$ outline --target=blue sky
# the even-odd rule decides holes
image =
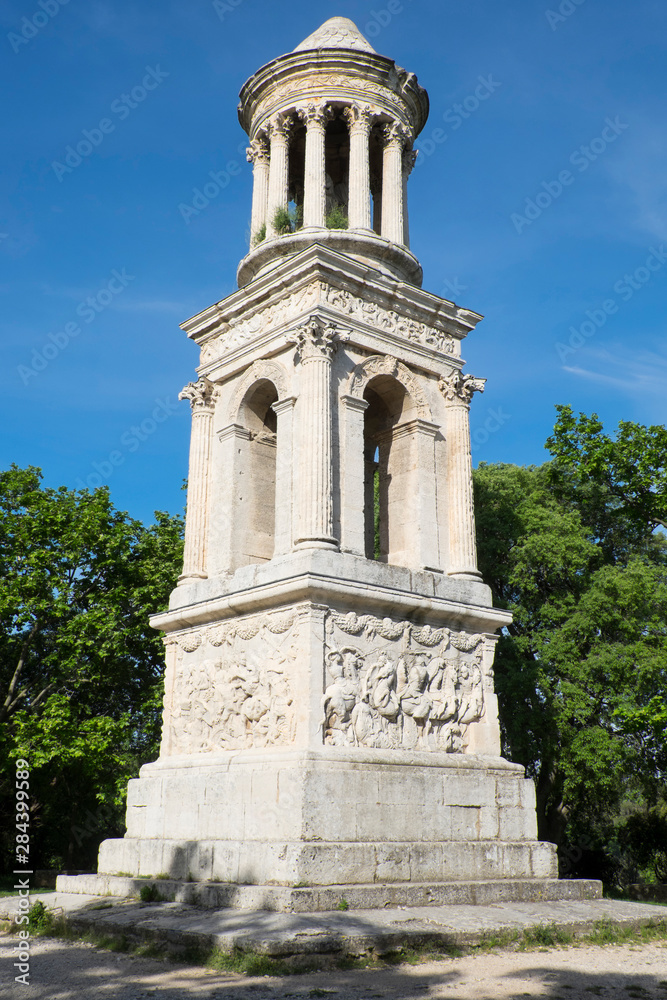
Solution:
[[[601,415],[609,431],[621,420],[664,423],[667,380],[666,321],[667,255],[666,10],[662,0],[553,0],[451,0],[392,0],[275,4],[265,0],[115,1],[7,0],[2,11],[4,130],[0,216],[0,280],[4,353],[2,467],[32,464],[43,468],[47,486],[107,483],[116,506],[149,521],[154,509],[181,511],[189,441],[189,405],[176,402],[179,389],[193,377],[198,353],[177,324],[234,290],[237,263],[246,251],[251,199],[251,170],[236,113],[239,88],[259,66],[290,50],[330,16],[350,16],[378,51],[416,74],[430,95],[431,116],[416,146],[423,150],[410,181],[411,243],[425,270],[424,288],[486,315],[463,347],[469,372],[488,378],[486,393],[476,398],[471,413],[474,461],[541,463],[558,402]],[[209,179],[209,171],[228,171],[230,181],[200,214],[185,221],[181,209]],[[86,137],[92,149],[79,163],[65,152]]]

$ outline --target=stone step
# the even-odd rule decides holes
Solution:
[[[242,885],[226,883],[185,882],[176,880],[141,878],[100,874],[74,876],[59,875],[56,883],[59,892],[131,898],[138,898],[143,887],[154,887],[157,898],[212,909],[264,910],[291,913],[308,913],[338,910],[381,909],[387,907],[413,907],[454,905],[487,905],[510,902],[556,901],[595,899],[602,896],[602,884],[596,880],[517,879],[480,880],[422,883],[384,883],[319,886]]]

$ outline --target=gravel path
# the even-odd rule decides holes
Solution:
[[[80,1000],[185,1000],[189,998],[210,998],[214,1000],[268,1000],[326,998],[337,1000],[489,1000],[542,997],[557,1000],[591,1000],[595,995],[610,1000],[667,1000],[667,942],[636,946],[586,946],[516,953],[498,952],[385,969],[322,972],[282,978],[254,978],[214,972],[102,951],[86,944],[40,939],[32,945],[30,987],[14,984],[11,952],[16,940],[3,934],[0,938],[0,997],[21,1000]]]

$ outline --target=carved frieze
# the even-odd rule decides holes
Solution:
[[[380,355],[373,355],[357,365],[341,388],[341,394],[361,398],[368,383],[373,377],[380,375],[389,375],[394,377],[407,389],[416,407],[421,419],[430,419],[430,412],[426,398],[418,379],[407,367],[392,356]]]
[[[391,333],[449,355],[455,355],[457,342],[451,334],[439,329],[384,308],[377,303],[357,296],[345,289],[335,288],[327,285],[323,287],[323,298],[326,303],[348,315],[374,327],[379,331]]]
[[[297,654],[295,645],[298,614],[292,612],[230,621],[210,627],[202,633],[185,633],[177,638],[182,653],[199,655],[181,655],[176,671],[169,719],[164,722],[171,727],[171,753],[187,754],[291,744],[294,738],[294,715],[291,673]]]
[[[259,310],[243,320],[235,321],[223,327],[218,334],[202,345],[200,363],[207,364],[224,356],[281,326],[292,318],[317,303],[317,288],[313,284],[285,297],[265,308]]]
[[[324,743],[336,746],[362,746],[386,749],[412,749],[464,752],[467,744],[467,726],[482,719],[485,710],[484,697],[483,636],[423,626],[365,615],[330,613],[327,632],[327,684],[322,700],[322,726]]]

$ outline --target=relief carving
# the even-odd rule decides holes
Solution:
[[[207,364],[222,357],[243,346],[262,335],[265,335],[289,321],[293,316],[298,315],[308,307],[316,304],[316,289],[312,285],[298,291],[263,309],[259,310],[247,318],[224,325],[220,332],[205,342],[201,347],[200,364]]]
[[[296,658],[295,637],[291,633],[297,621],[297,613],[283,613],[227,622],[208,628],[205,633],[187,633],[177,638],[180,648],[187,653],[194,653],[206,641],[213,649],[213,656],[203,658],[182,656],[176,670],[170,717],[172,754],[186,754],[289,744],[293,742],[295,722],[292,692],[289,677],[292,664]],[[244,646],[251,639],[256,641],[250,646]]]
[[[470,404],[474,392],[484,392],[486,379],[477,378],[469,374],[462,374],[459,370],[454,370],[446,377],[439,380],[439,387],[441,392],[447,402],[462,402],[466,404]]]
[[[464,752],[467,742],[467,726],[481,719],[484,713],[483,636],[461,633],[366,615],[359,616],[352,612],[346,615],[331,613],[328,624],[327,684],[322,700],[322,729],[325,743],[334,746],[362,746],[386,749],[410,749]],[[343,636],[356,636],[356,645],[346,643]],[[383,639],[397,644],[392,648],[378,641]]]
[[[325,302],[345,313],[381,330],[393,333],[448,355],[456,354],[457,342],[451,334],[408,317],[400,315],[393,310],[386,310],[377,303],[359,298],[347,290],[327,286],[323,289]]]

